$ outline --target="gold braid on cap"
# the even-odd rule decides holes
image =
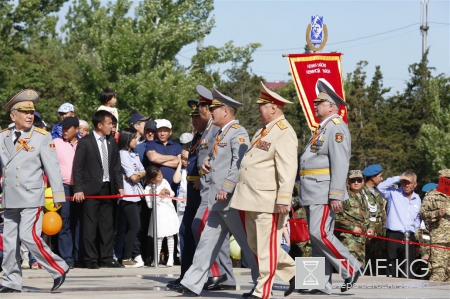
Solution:
[[[224,104],[218,100],[217,99],[213,99],[212,102],[211,106],[215,106],[216,107],[221,106],[225,106],[225,104]]]
[[[260,92],[260,97],[258,101],[256,102],[259,103],[274,103],[273,98],[269,95],[265,93]]]
[[[29,101],[24,101],[16,104],[11,108],[11,111],[15,110],[28,111],[33,111],[35,110],[33,102]]]

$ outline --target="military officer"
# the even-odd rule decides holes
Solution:
[[[4,227],[3,239],[4,245],[4,257],[2,266],[4,271],[2,285],[0,289],[0,293],[21,292],[22,288],[22,277],[20,257],[20,242],[25,245],[38,261],[52,276],[54,280],[52,291],[60,287],[64,281],[69,268],[65,261],[51,251],[41,237],[44,200],[44,193],[43,168],[52,187],[55,206],[59,208],[65,201],[65,197],[60,170],[54,144],[50,134],[43,130],[33,126],[34,112],[34,103],[38,102],[39,97],[36,91],[31,89],[27,89],[18,93],[4,106],[4,110],[9,111],[14,126],[0,132],[0,141],[1,147],[0,160],[3,177],[2,183],[3,187]]]
[[[319,79],[316,86],[319,92],[314,102],[315,111],[320,123],[305,148],[300,158],[300,204],[307,207],[308,224],[312,249],[312,256],[317,257],[325,257],[326,263],[325,269],[326,283],[325,289],[310,291],[331,294],[332,286],[331,282],[332,266],[341,274],[345,281],[341,288],[341,292],[345,292],[352,287],[361,274],[361,265],[333,234],[335,218],[335,212],[342,208],[342,201],[349,199],[345,184],[349,165],[351,146],[351,137],[347,126],[338,115],[339,105],[347,105],[329,86]]]
[[[365,263],[365,247],[366,240],[365,233],[372,235],[374,230],[368,225],[372,224],[369,220],[369,211],[365,200],[362,195],[361,191],[364,185],[363,174],[361,170],[351,170],[349,173],[347,182],[348,188],[349,199],[342,203],[342,209],[336,213],[336,227],[355,233],[356,234],[341,232],[337,234],[342,243],[349,251],[364,267]]]
[[[371,164],[362,171],[365,178],[365,183],[361,192],[366,202],[369,213],[370,227],[374,227],[373,236],[385,237],[386,233],[386,202],[378,190],[377,187],[383,180],[382,166],[378,164]],[[387,263],[383,265],[382,262],[387,256],[385,241],[377,238],[367,239],[366,244],[366,263],[370,261],[372,269],[378,268],[380,274],[385,274],[385,267]],[[381,265],[381,267],[376,265],[378,259],[378,265]]]
[[[210,187],[208,195],[208,208],[210,212],[195,253],[193,263],[184,276],[176,291],[180,293],[186,293],[190,295],[196,295],[200,294],[207,279],[207,273],[219,251],[227,234],[232,233],[240,246],[252,272],[252,277],[255,282],[258,276],[258,267],[254,256],[247,243],[247,237],[238,211],[229,207],[231,198],[234,190],[238,175],[238,171],[243,156],[248,147],[248,134],[235,118],[236,111],[242,104],[228,97],[213,89],[212,94],[214,98],[210,107],[213,117],[213,124],[220,128],[214,137],[215,141],[202,166],[203,173],[210,173]]]
[[[440,192],[435,189],[427,192],[423,200],[421,212],[421,216],[425,223],[430,234],[431,244],[447,247],[450,247],[450,239],[449,235],[450,227],[450,196]],[[450,282],[450,250],[446,250],[432,247],[429,260],[431,273],[430,280],[433,281]],[[444,169],[439,171],[439,175],[446,180],[450,180],[450,169]]]
[[[258,259],[259,273],[257,284],[253,290],[252,294],[244,294],[245,297],[266,299],[270,297],[274,278],[276,272],[284,281],[289,282],[290,286],[284,295],[289,296],[295,288],[295,262],[280,246],[282,234],[290,208],[297,169],[297,153],[298,143],[295,131],[285,118],[283,111],[285,103],[291,103],[269,89],[261,82],[260,87],[260,95],[258,100],[260,117],[262,126],[255,134],[248,149],[245,154],[239,170],[239,178],[231,204],[232,208],[245,211],[245,222],[248,244]]]

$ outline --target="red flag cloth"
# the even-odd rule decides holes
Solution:
[[[444,177],[440,177],[438,183],[438,185],[436,189],[437,191],[449,196],[450,194],[450,179]]]
[[[289,54],[288,61],[293,79],[301,105],[309,126],[313,132],[320,122],[315,116],[314,105],[313,101],[317,96],[316,84],[319,79],[326,80],[340,97],[345,100],[343,86],[341,58],[342,53],[315,53],[311,54]],[[339,114],[346,124],[348,122],[347,110],[345,106],[339,106]]]

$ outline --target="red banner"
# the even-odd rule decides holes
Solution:
[[[341,53],[315,53],[313,54],[289,54],[288,59],[293,79],[302,108],[311,130],[314,130],[320,122],[315,115],[313,100],[316,98],[318,93],[316,87],[318,79],[328,83],[341,98],[345,100],[343,86],[341,59]],[[346,124],[348,122],[347,110],[345,106],[339,106],[339,114]]]
[[[450,179],[444,177],[440,177],[438,183],[438,185],[436,189],[437,191],[442,193],[446,195],[450,195]]]

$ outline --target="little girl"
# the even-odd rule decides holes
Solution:
[[[174,248],[174,240],[173,235],[178,233],[180,224],[173,204],[171,199],[165,197],[157,196],[156,200],[157,220],[158,249],[161,250],[162,241],[164,237],[167,237],[167,241],[169,256],[166,266],[172,267],[174,262],[173,258]],[[170,196],[174,196],[174,193],[171,188],[169,183],[163,177],[162,173],[158,167],[151,165],[146,170],[146,177],[148,184],[145,190],[145,194],[151,194],[151,184],[156,184],[156,194]],[[153,237],[153,219],[151,219],[149,227],[148,235]],[[146,201],[149,208],[152,208],[152,196],[146,196]]]

